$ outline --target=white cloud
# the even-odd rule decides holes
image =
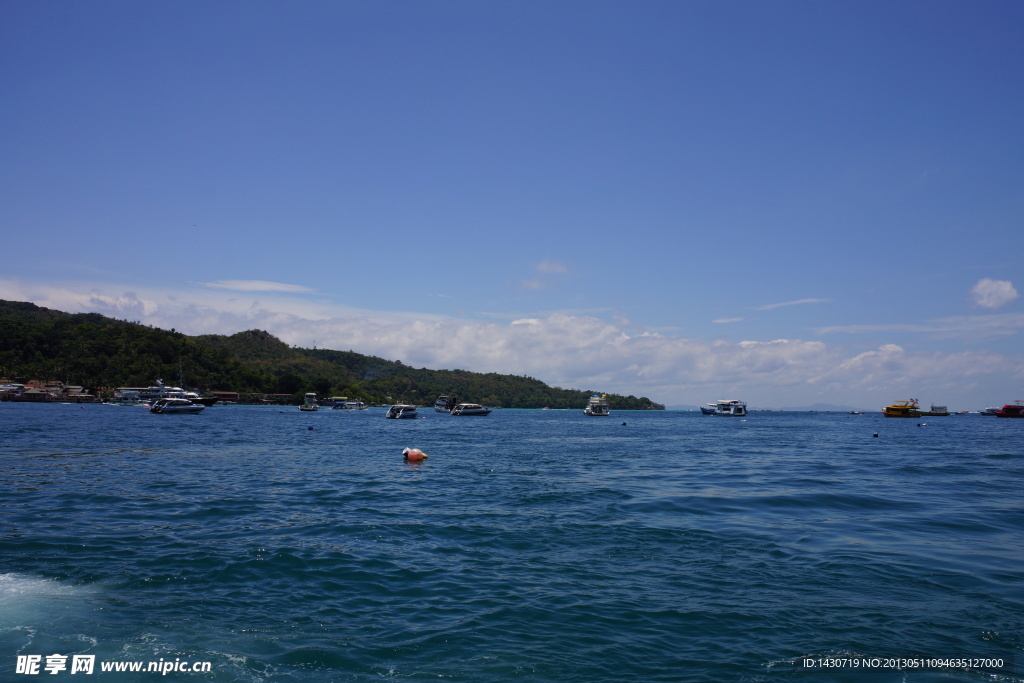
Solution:
[[[545,260],[537,264],[535,268],[539,273],[554,274],[568,273],[568,267],[561,262],[549,260]]]
[[[268,292],[285,292],[304,293],[314,291],[304,286],[289,284],[258,280],[219,280],[217,281],[205,282],[200,284],[205,287],[245,292],[261,291]]]
[[[800,305],[823,303],[830,301],[830,299],[824,298],[806,298],[802,299],[765,305],[753,308],[753,310],[770,310],[778,308]]]
[[[96,312],[115,318],[140,321],[167,329],[172,327],[188,333],[232,333],[253,327],[250,321],[284,315],[312,321],[341,316],[354,318],[375,317],[379,315],[375,312],[297,296],[290,292],[266,292],[255,298],[227,290],[184,287],[170,291],[151,288],[135,288],[131,291],[117,293],[115,285],[90,283],[52,283],[38,284],[0,279],[0,299],[32,302],[44,307],[75,313]],[[432,318],[421,314],[393,312],[386,315],[393,320]]]
[[[718,324],[726,324],[738,322],[742,321],[744,319],[741,317],[735,317],[731,318],[719,318],[712,321],[713,323]]]
[[[72,312],[92,311],[192,334],[229,334],[248,329],[265,329],[291,345],[349,350],[399,360],[413,366],[528,375],[555,386],[647,396],[659,402],[697,404],[729,394],[762,406],[798,405],[818,402],[854,404],[867,409],[909,395],[955,406],[957,397],[974,390],[976,397],[964,407],[980,407],[1004,399],[1024,378],[1024,358],[977,351],[956,354],[909,352],[893,343],[855,352],[819,341],[792,339],[729,341],[694,340],[668,334],[627,332],[624,325],[584,314],[557,313],[498,321],[479,321],[350,309],[294,296],[263,295],[258,299],[203,289],[176,291],[174,297],[156,290],[113,293],[108,286],[36,286],[0,281],[0,297]],[[1024,327],[1024,317],[980,316],[994,331]],[[929,324],[956,330],[978,321],[950,319]]]
[[[815,334],[846,333],[858,334],[869,333],[905,332],[927,334],[933,337],[949,339],[956,338],[975,342],[1013,335],[1024,328],[1024,314],[1005,313],[969,316],[955,316],[932,319],[922,323],[884,324],[870,324],[820,327],[815,329]]]
[[[994,309],[1002,308],[1018,298],[1018,292],[1010,281],[982,278],[970,291],[971,299],[975,305],[985,308]]]
[[[550,260],[544,260],[534,265],[533,270],[537,275],[533,277],[524,279],[520,281],[521,287],[525,289],[535,291],[545,289],[551,286],[554,281],[552,276],[564,275],[569,272],[568,266],[561,262]]]
[[[547,287],[548,283],[544,280],[540,278],[529,278],[521,281],[521,285],[524,289],[533,290],[541,290]]]

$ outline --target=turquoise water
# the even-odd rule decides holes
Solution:
[[[300,412],[295,408],[216,406],[199,415],[153,415],[141,407],[2,404],[0,416],[0,680],[81,679],[80,673],[17,675],[19,655],[95,655],[97,679],[155,681],[161,673],[101,673],[101,661],[209,662],[209,672],[169,673],[176,680],[249,681],[449,680],[468,681],[1024,681],[1024,421],[973,415],[900,420],[832,413],[753,413],[744,420],[678,412],[614,412],[610,418],[584,417],[581,412],[497,410],[487,417],[459,418],[421,410],[422,420],[385,420],[384,410]],[[402,448],[419,447],[430,456],[421,466],[402,462]],[[936,666],[895,666],[894,659],[941,660]]]

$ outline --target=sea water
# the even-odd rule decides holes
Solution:
[[[418,420],[385,420],[383,410],[302,412],[292,407],[213,406],[199,415],[156,415],[136,406],[1,404],[0,414],[0,680],[64,680],[317,681],[428,680],[487,681],[1024,681],[1024,421],[972,415],[896,420],[869,414],[754,412],[740,419],[671,411],[613,412],[611,417],[587,417],[581,411],[497,410],[487,417],[455,417],[422,409]],[[430,456],[420,465],[403,461],[402,448],[418,447]]]

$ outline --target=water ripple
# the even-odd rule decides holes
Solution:
[[[449,678],[490,681],[862,680],[850,672],[802,669],[800,659],[855,653],[859,656],[1000,656],[1009,663],[999,670],[873,672],[880,681],[1020,680],[1024,629],[1024,509],[1018,503],[1024,468],[1016,430],[971,416],[937,420],[926,428],[839,415],[753,414],[743,423],[665,411],[597,421],[568,411],[498,411],[478,422],[438,416],[397,426],[377,412],[305,415],[278,409],[218,406],[191,420],[158,420],[144,411],[93,406],[69,416],[59,406],[3,406],[8,441],[0,446],[0,590],[0,646],[7,654],[81,652],[106,660],[186,657],[214,662],[208,681],[296,681]],[[430,453],[428,462],[410,467],[399,455],[409,445]]]

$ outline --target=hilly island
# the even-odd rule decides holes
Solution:
[[[401,362],[349,351],[292,347],[263,330],[249,330],[230,335],[188,335],[91,313],[69,313],[40,307],[31,303],[0,300],[0,378],[7,382],[50,381],[85,387],[95,396],[110,396],[116,387],[152,385],[159,378],[204,392],[227,391],[238,393],[241,402],[260,403],[273,398],[299,404],[304,393],[313,391],[322,397],[345,395],[373,404],[404,403],[429,405],[441,394],[457,395],[462,400],[503,408],[583,408],[594,391],[551,387],[539,380],[525,376],[409,367]],[[665,408],[647,398],[606,394],[612,410],[648,410]]]

